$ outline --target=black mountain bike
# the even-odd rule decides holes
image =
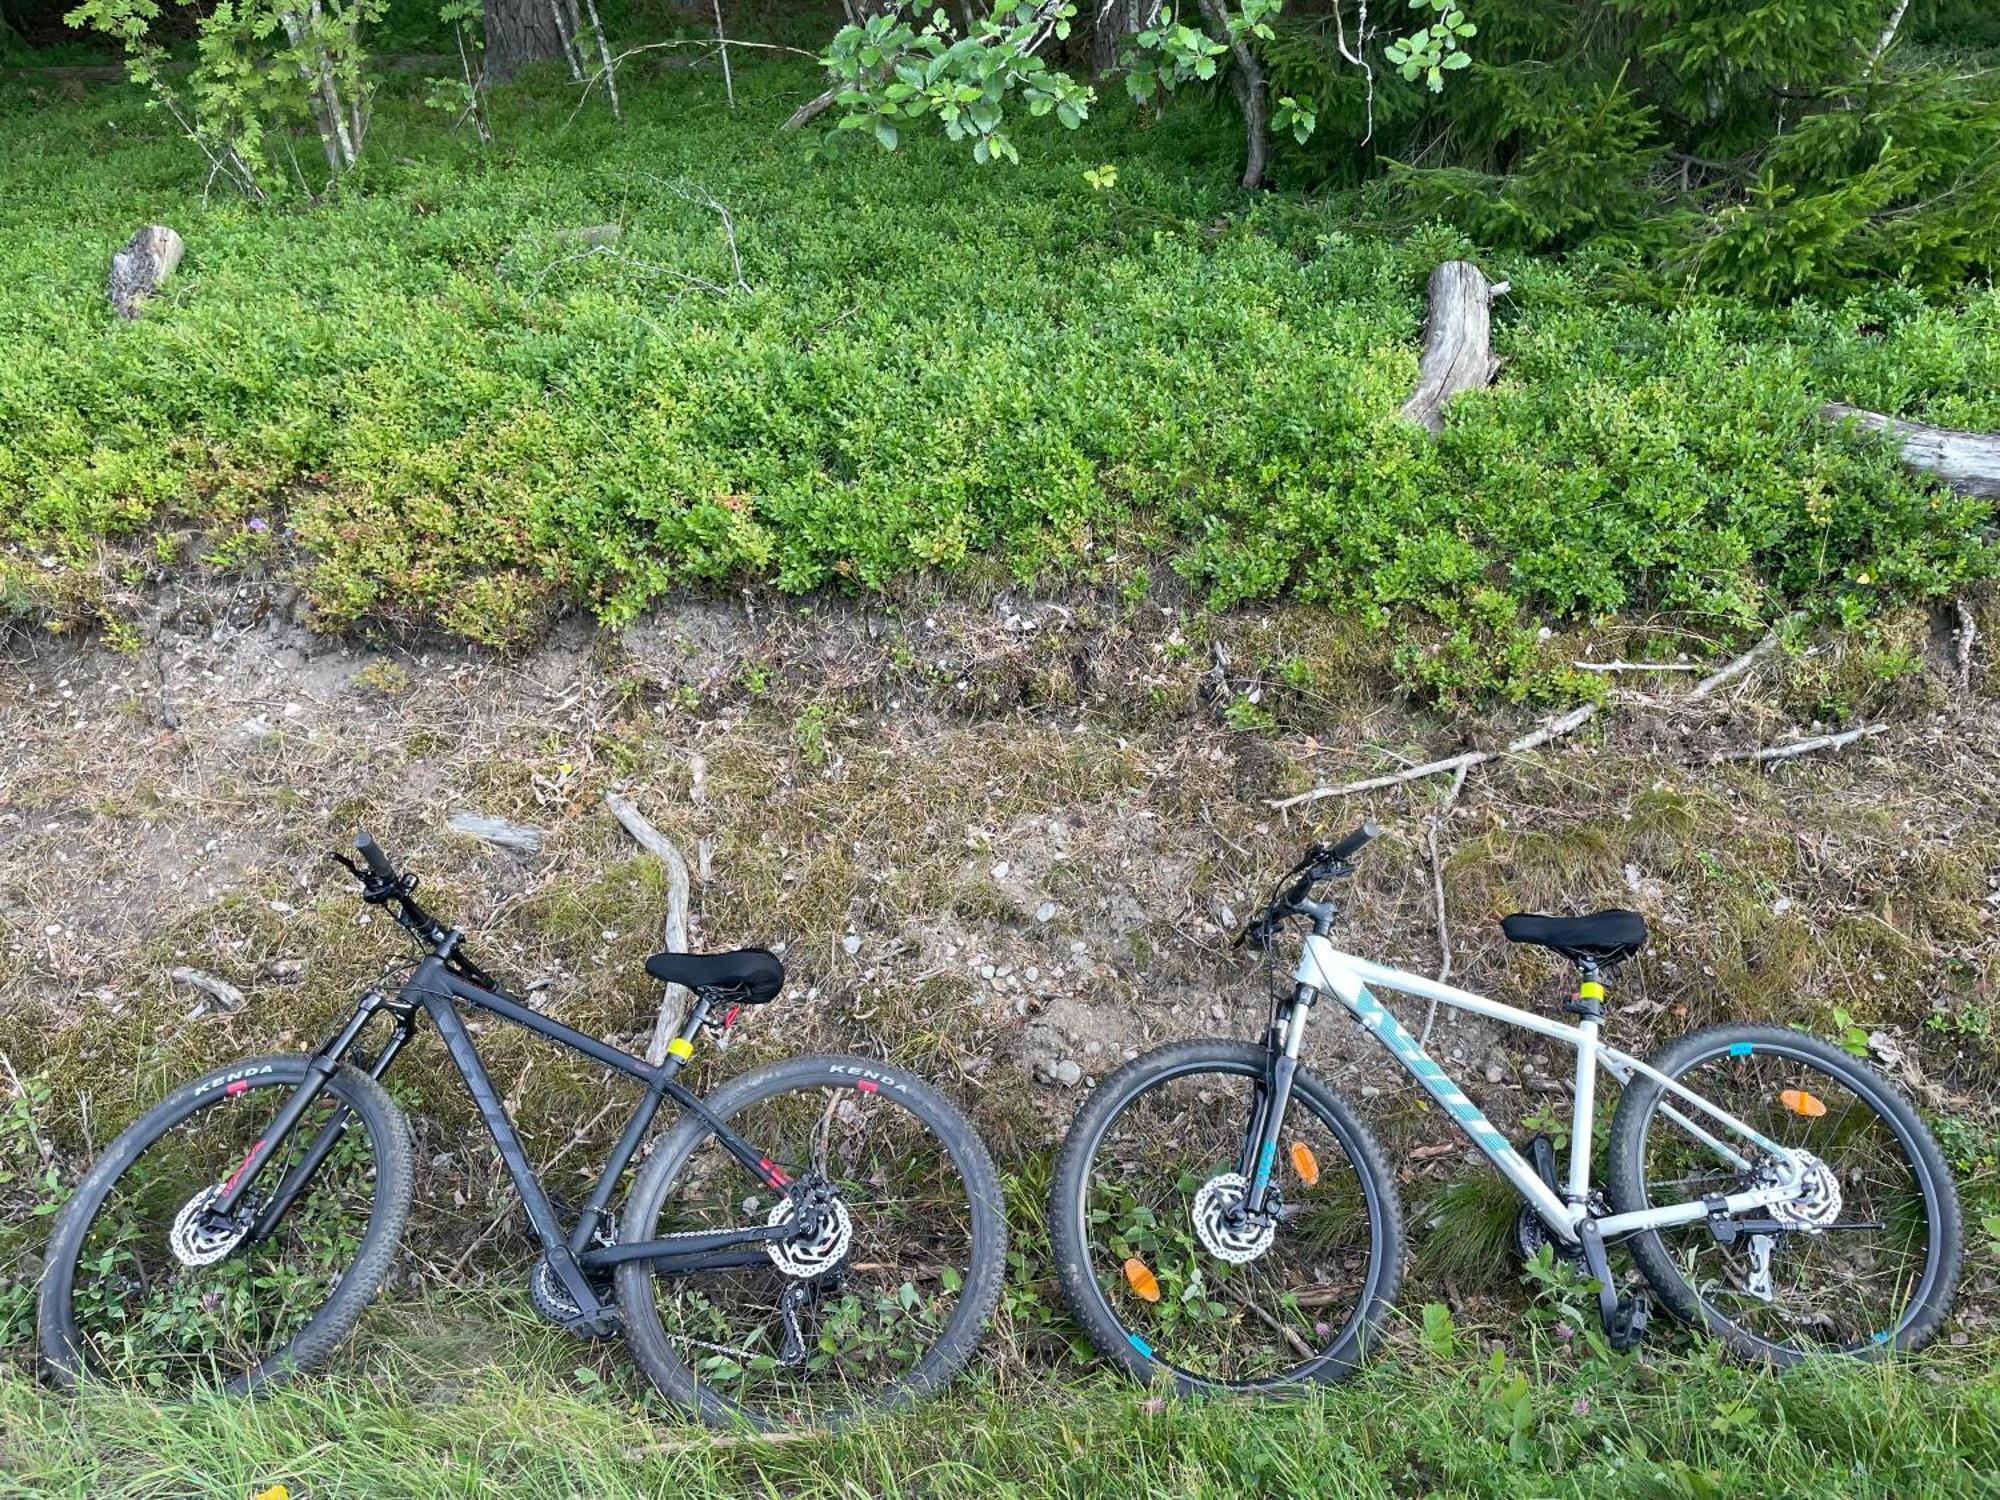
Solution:
[[[933,1088],[893,1066],[844,1055],[791,1059],[737,1077],[703,1100],[675,1080],[705,1026],[733,1024],[739,1006],[773,1001],[785,981],[781,962],[766,950],[653,956],[646,971],[695,995],[682,1027],[658,1067],[539,1014],[503,991],[415,899],[416,876],[399,873],[365,832],[355,839],[362,864],[333,855],[362,881],[362,899],[387,909],[423,950],[397,989],[370,988],[340,1030],[311,1056],[264,1056],[224,1067],[184,1086],[121,1134],[87,1173],[55,1225],[39,1295],[39,1333],[46,1372],[64,1388],[99,1378],[178,1396],[206,1387],[249,1393],[313,1367],[350,1331],[383,1284],[408,1216],[414,1167],[408,1123],[380,1081],[428,1015],[497,1144],[541,1248],[529,1289],[540,1315],[579,1336],[624,1335],[638,1363],[661,1391],[717,1424],[782,1427],[901,1405],[937,1389],[967,1363],[998,1297],[1007,1243],[999,1187],[990,1155],[966,1119]],[[496,1015],[633,1079],[645,1089],[587,1201],[571,1216],[551,1202],[481,1061],[459,1007]],[[610,1202],[664,1100],[682,1115],[650,1152],[615,1218]],[[378,1016],[389,1030],[371,1059],[353,1049]]]

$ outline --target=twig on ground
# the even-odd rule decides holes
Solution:
[[[211,1014],[227,1014],[235,1011],[243,1005],[245,998],[242,990],[215,976],[193,968],[181,967],[169,971],[170,980],[203,992],[207,998],[198,1002],[187,1014],[187,1021],[195,1021]]]
[[[643,816],[629,799],[617,792],[606,792],[605,803],[623,827],[646,850],[660,860],[667,872],[667,910],[663,925],[663,948],[670,952],[688,952],[689,871],[685,858],[674,844]],[[681,985],[666,985],[647,1052],[648,1061],[656,1065],[664,1061],[668,1044],[681,1025],[690,996]]]
[[[1435,977],[1441,984],[1448,979],[1452,969],[1453,959],[1445,902],[1441,860],[1438,845],[1438,829],[1448,815],[1464,786],[1469,768],[1461,766],[1458,770],[1442,803],[1427,821],[1427,839],[1440,961]],[[1438,1002],[1432,999],[1420,1040],[1420,1046],[1428,1044],[1437,1013]]]
[[[1499,751],[1471,751],[1441,760],[1421,764],[1399,772],[1336,786],[1324,785],[1290,798],[1269,801],[1267,805],[1281,811],[1325,798],[1346,796],[1396,785],[1430,776],[1469,769],[1508,754],[1522,753],[1537,748],[1576,729],[1596,715],[1599,705],[1586,704],[1528,734],[1518,738]]]
[[[1740,761],[1755,763],[1771,763],[1825,750],[1833,750],[1886,731],[1889,727],[1887,723],[1877,723],[1864,727],[1787,744],[1754,749],[1723,752],[1711,758],[1713,763]]]
[[[1572,661],[1572,667],[1579,670],[1602,673],[1642,672],[1687,673],[1701,671],[1699,664],[1686,663],[1653,663],[1618,660],[1607,662],[1578,661]]]

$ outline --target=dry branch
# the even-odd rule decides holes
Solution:
[[[1837,403],[1821,405],[1818,416],[1833,423],[1851,421],[1858,427],[1888,435],[1898,440],[1903,467],[1930,476],[1970,496],[1989,498],[2000,496],[2000,435],[1937,427],[1880,414]]]
[[[1471,751],[1390,774],[1338,786],[1321,786],[1290,798],[1271,801],[1267,804],[1280,811],[1328,797],[1345,796],[1396,785],[1434,775],[1470,769],[1505,754],[1521,753],[1536,748],[1571,732],[1595,716],[1599,705],[1586,704],[1511,742],[1501,751]]]
[[[1289,798],[1268,801],[1266,805],[1281,811],[1326,798],[1354,795],[1449,772],[1460,773],[1505,755],[1530,751],[1570,733],[1597,715],[1598,704],[1585,704],[1517,739],[1498,751],[1470,751],[1396,772],[1338,785],[1322,785]],[[1775,626],[1754,646],[1699,683],[1678,702],[1698,701],[1747,672],[1755,663],[1777,647],[1780,628],[1798,617],[1793,616]]]
[[[1824,750],[1835,750],[1857,741],[1887,731],[1887,723],[1877,723],[1852,730],[1817,737],[1793,743],[1748,750],[1724,752],[1713,757],[1713,763],[1740,761],[1755,763],[1773,763]]]
[[[1572,667],[1579,670],[1610,674],[1629,672],[1654,672],[1671,673],[1694,672],[1702,669],[1697,665],[1688,663],[1663,663],[1629,662],[1621,659],[1608,662],[1572,661]]]
[[[517,853],[533,853],[540,849],[544,835],[540,829],[495,816],[482,814],[469,810],[458,810],[448,815],[447,826],[453,831]]]
[[[184,251],[183,239],[170,227],[155,224],[142,227],[113,258],[110,267],[107,294],[119,316],[129,320],[137,317],[143,305],[177,268]]]
[[[1438,434],[1444,427],[1443,406],[1455,393],[1489,385],[1500,365],[1490,350],[1490,309],[1493,296],[1508,290],[1508,282],[1491,283],[1475,265],[1466,261],[1441,262],[1430,274],[1428,292],[1430,307],[1416,390],[1402,409],[1402,415]]]
[[[617,792],[606,792],[606,805],[624,828],[646,850],[660,860],[667,872],[667,909],[663,925],[663,949],[670,952],[688,952],[688,912],[690,879],[687,863],[678,848],[644,817],[630,800]],[[669,984],[665,988],[647,1055],[648,1061],[656,1065],[664,1061],[668,1044],[680,1027],[691,997],[683,986]]]
[[[787,132],[799,129],[815,119],[836,101],[839,89],[833,86],[803,104],[782,123],[781,130]]]

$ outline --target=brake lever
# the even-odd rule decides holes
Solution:
[[[1266,913],[1253,920],[1239,932],[1232,945],[1233,950],[1241,950],[1255,937],[1261,946],[1268,946],[1270,940],[1277,930],[1277,924],[1281,919]]]

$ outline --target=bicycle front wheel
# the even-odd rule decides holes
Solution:
[[[868,1412],[900,1407],[941,1387],[967,1363],[997,1302],[1004,1270],[1006,1233],[999,1180],[986,1147],[959,1111],[927,1084],[892,1065],[847,1056],[789,1060],[734,1079],[705,1101],[708,1111],[797,1185],[822,1194],[831,1205],[820,1234],[749,1249],[750,1264],[666,1274],[639,1260],[619,1265],[616,1288],[633,1357],[659,1389],[713,1424],[765,1430],[839,1423]],[[641,1173],[621,1218],[620,1243],[783,1223],[798,1208],[789,1193],[772,1188],[728,1151],[709,1122],[690,1114],[668,1134]]]
[[[1168,1045],[1130,1062],[1103,1081],[1072,1124],[1056,1168],[1048,1222],[1065,1300],[1099,1351],[1142,1382],[1168,1375],[1183,1393],[1211,1389],[1266,1390],[1342,1378],[1353,1371],[1395,1298],[1401,1275],[1402,1234],[1399,1202],[1380,1148],[1336,1093],[1301,1067],[1279,1138],[1268,1221],[1260,1226],[1231,1218],[1245,1191],[1240,1159],[1263,1091],[1269,1054],[1255,1044],[1205,1039]]]
[[[1747,1216],[1732,1238],[1719,1238],[1707,1220],[1637,1234],[1628,1242],[1633,1259],[1670,1312],[1721,1339],[1742,1356],[1782,1367],[1821,1352],[1871,1357],[1920,1348],[1937,1334],[1949,1310],[1961,1259],[1959,1209],[1950,1175],[1930,1134],[1906,1101],[1875,1070],[1824,1041],[1780,1027],[1726,1023],[1685,1036],[1647,1060],[1652,1067],[1782,1147],[1808,1155],[1808,1193],[1791,1213],[1782,1205]],[[1619,1213],[1744,1191],[1774,1180],[1772,1160],[1642,1074],[1623,1090],[1608,1144],[1610,1194]],[[1691,1123],[1749,1160],[1731,1163],[1688,1128]]]
[[[215,1388],[237,1395],[292,1376],[321,1359],[349,1332],[381,1285],[407,1218],[413,1180],[411,1136],[402,1113],[377,1082],[349,1067],[338,1068],[305,1115],[283,1141],[267,1141],[266,1129],[306,1076],[306,1056],[272,1056],[230,1065],[187,1084],[121,1134],[91,1168],[56,1222],[38,1295],[38,1327],[45,1370],[65,1389],[94,1378],[173,1398]],[[255,1152],[268,1157],[235,1222],[216,1225],[202,1210]],[[338,1136],[282,1216],[260,1233],[259,1213],[325,1131]]]

